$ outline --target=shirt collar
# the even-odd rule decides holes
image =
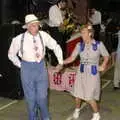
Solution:
[[[30,32],[27,31],[26,34],[27,32],[28,36],[33,37],[33,36]],[[37,37],[39,34],[39,32],[34,36],[34,37]]]

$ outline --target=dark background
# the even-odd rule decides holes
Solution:
[[[17,20],[16,19],[21,21],[22,23],[24,19],[24,16],[28,13],[43,12],[41,13],[47,12],[49,7],[49,3],[45,0],[1,0],[0,3],[0,23],[2,24],[9,23],[13,20]]]
[[[48,2],[51,1],[53,1],[54,4],[56,0],[1,0],[0,3],[0,24],[8,23],[12,22],[11,21],[16,19],[22,21],[20,22],[24,22],[23,19],[24,21],[24,16],[28,13],[47,13],[49,8],[52,5]],[[100,10],[102,10],[112,12],[120,12],[120,0],[87,0],[89,4],[88,6],[90,7],[94,7]]]

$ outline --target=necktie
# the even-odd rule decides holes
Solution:
[[[34,48],[35,54],[36,62],[40,62],[40,61],[42,58],[42,56],[40,52],[38,44],[34,36],[33,38]]]

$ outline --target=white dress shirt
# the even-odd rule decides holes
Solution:
[[[101,13],[99,11],[95,11],[95,13],[91,16],[90,20],[94,26],[95,25],[101,24]]]
[[[57,5],[53,5],[49,10],[49,26],[52,27],[59,27],[62,22],[63,24],[63,18],[62,13],[60,9]]]
[[[20,57],[22,58],[20,59],[30,62],[36,62],[35,53],[34,46],[33,37],[27,30],[24,35],[23,48],[23,54],[22,56],[21,49],[21,45],[22,35],[24,34],[21,34],[12,39],[12,40],[8,53],[8,57],[13,63],[15,65],[19,67],[21,67],[21,62],[19,58]],[[45,47],[47,47],[52,50],[53,50],[58,60],[59,64],[63,64],[63,56],[62,51],[60,47],[54,39],[47,33],[43,31],[39,31],[42,38],[43,44],[42,43],[40,39],[39,33],[35,36],[34,36],[38,45],[39,49],[39,53],[41,54],[41,61],[44,57],[45,53]],[[18,54],[19,56],[19,57],[17,56]]]

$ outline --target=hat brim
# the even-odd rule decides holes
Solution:
[[[39,20],[35,20],[37,21],[34,21],[27,23],[21,27],[24,29],[27,29],[27,25],[30,24],[35,23],[39,23],[40,25],[40,21]]]

